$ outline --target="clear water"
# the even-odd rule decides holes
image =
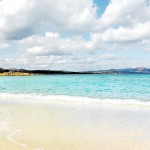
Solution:
[[[149,101],[150,99],[150,75],[143,75],[145,74],[139,75],[106,75],[91,74],[87,75],[60,75],[38,76],[16,77],[0,77],[0,93],[19,94],[31,94],[52,95],[62,95],[73,96],[88,97],[104,99],[106,98],[115,99],[136,99],[140,100]]]

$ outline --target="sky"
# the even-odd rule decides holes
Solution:
[[[146,67],[150,68],[150,0],[54,0],[0,0],[0,67],[7,68],[41,69],[61,70],[80,71],[108,69],[115,68]]]

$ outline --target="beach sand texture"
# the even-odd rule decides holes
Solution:
[[[150,112],[149,107],[131,106],[125,106],[94,104],[88,104],[66,103],[68,102],[61,103],[37,104],[9,103],[5,102],[0,104],[0,149],[3,150],[101,150],[150,150],[150,129],[149,131],[150,124]]]

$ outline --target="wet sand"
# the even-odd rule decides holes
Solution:
[[[20,103],[0,102],[0,149],[3,150],[101,150],[149,150],[150,148],[150,108],[148,107],[136,106],[132,106],[101,104],[84,103],[80,104],[76,103],[66,102],[61,103],[57,102],[52,102],[45,104],[39,103],[35,104],[29,103]]]

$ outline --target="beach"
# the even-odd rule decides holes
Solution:
[[[150,129],[149,131],[150,123],[150,76],[148,75],[98,75],[66,75],[36,76],[16,76],[12,77],[10,76],[1,77],[0,80],[0,150],[149,150],[150,148]]]
[[[41,101],[39,99],[32,101],[28,97],[23,99],[24,100],[19,101],[19,97],[13,98],[12,101],[10,96],[9,98],[0,101],[0,149],[5,150],[52,150],[61,150],[59,149],[68,150],[97,150],[101,149],[106,150],[150,150],[150,133],[149,129],[150,123],[150,111],[149,106],[130,105],[110,104],[101,103],[93,102],[72,102],[60,100],[49,100]]]
[[[41,0],[0,0],[0,150],[150,150],[150,0]]]

